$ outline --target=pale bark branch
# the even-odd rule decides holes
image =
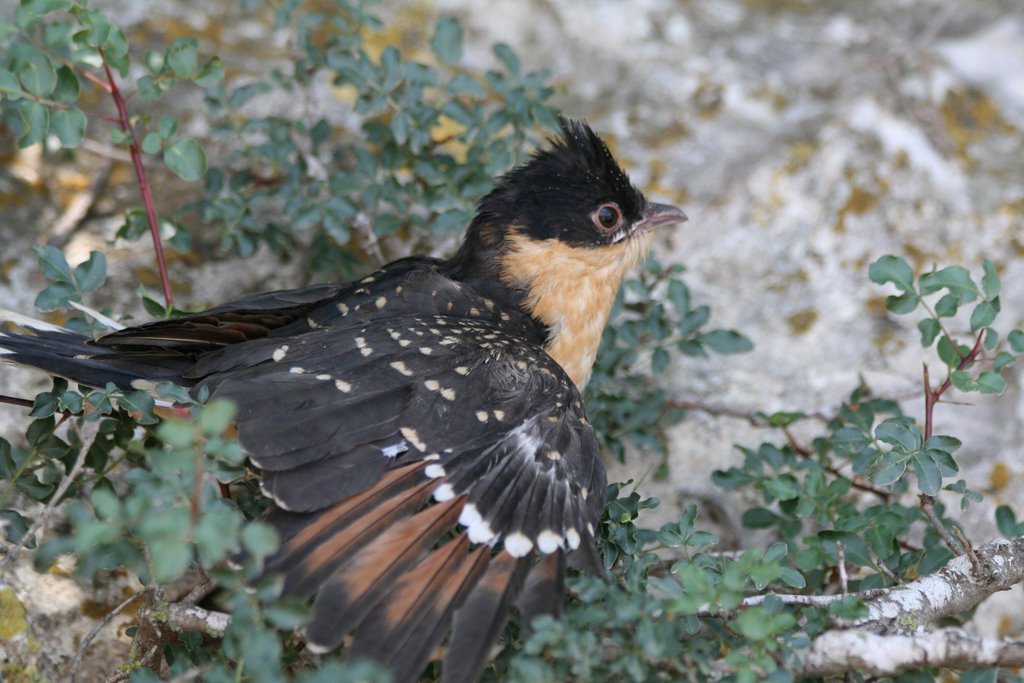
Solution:
[[[203,609],[203,608],[176,603],[168,605],[165,618],[160,618],[167,626],[176,631],[202,632],[214,637],[222,637],[230,623],[231,617],[225,613]]]
[[[959,669],[1024,666],[1024,640],[1003,640],[974,636],[961,629],[950,628],[912,635],[879,635],[860,629],[846,629],[827,632],[816,638],[810,649],[803,654],[797,672],[797,677],[817,677],[841,674],[852,671],[873,676],[890,676],[917,669],[931,667]]]

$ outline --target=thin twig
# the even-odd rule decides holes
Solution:
[[[27,408],[34,408],[34,400],[25,399],[4,395],[0,395],[0,403],[12,405]]]
[[[125,100],[117,84],[109,65],[104,57],[103,66],[109,85],[109,91],[116,105],[119,116],[119,126],[129,139],[129,150],[139,186],[149,226],[165,301],[168,308],[173,307],[173,296],[167,271],[166,261],[159,232],[155,206],[142,159],[140,146],[131,121]],[[103,49],[99,48],[102,57]]]
[[[53,511],[84,467],[86,457],[92,446],[96,436],[94,435],[88,445],[83,445],[70,471],[62,480],[59,486],[44,509],[36,518],[33,523],[23,535],[15,546],[8,551],[5,558],[0,564],[0,570],[5,570],[10,563],[31,539],[44,527]]]
[[[971,563],[973,569],[976,575],[980,576],[983,570],[979,560],[971,544],[963,533],[959,527],[953,526],[953,533],[959,542],[963,547]]]
[[[102,629],[108,625],[113,619],[139,598],[147,594],[149,590],[144,590],[129,597],[104,616],[100,621],[83,640],[80,645],[73,660],[68,676],[70,683],[75,683],[76,678],[85,653],[92,642]]]
[[[837,468],[827,465],[821,464],[822,468],[827,472],[838,478],[844,478],[848,480],[853,488],[872,494],[882,499],[886,502],[890,501],[892,497],[892,493],[884,489],[874,486],[857,476],[848,476],[844,474]],[[787,427],[783,427],[782,429],[787,441],[797,454],[806,459],[812,459],[815,455],[813,451],[801,445]]]
[[[925,494],[920,494],[920,507],[932,525],[939,534],[949,549],[956,555],[962,555],[963,551],[943,523],[934,510],[935,497]]]
[[[837,566],[840,582],[840,588],[842,596],[846,596],[849,594],[847,570],[845,563],[845,550],[844,545],[841,541],[837,541],[836,544],[837,562]]]
[[[870,545],[867,545],[867,552],[875,568],[886,577],[895,585],[901,585],[902,581],[899,576],[890,570],[871,548]]]
[[[194,586],[190,592],[179,600],[177,604],[185,606],[194,606],[214,589],[215,585],[206,573],[201,571],[200,576],[200,581]]]

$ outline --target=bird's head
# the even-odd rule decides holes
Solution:
[[[478,219],[507,229],[506,239],[517,237],[534,241],[556,240],[571,247],[598,248],[640,238],[659,225],[687,220],[682,211],[672,206],[648,202],[616,162],[604,142],[583,122],[568,120],[562,122],[560,136],[549,141],[549,146],[535,153],[530,160],[500,178],[496,187],[480,203]]]
[[[520,308],[546,330],[545,350],[563,367],[579,388],[587,382],[602,333],[623,276],[645,251],[654,227],[686,220],[685,213],[673,206],[648,202],[616,162],[605,144],[584,122],[563,121],[560,136],[551,140],[548,147],[535,153],[527,163],[502,176],[493,190],[483,199],[461,249],[452,263],[455,276],[468,276],[490,292],[509,292]]]

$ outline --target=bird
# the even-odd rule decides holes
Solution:
[[[615,160],[605,142],[583,121],[561,119],[558,131],[524,163],[507,172],[480,201],[459,249],[449,260],[414,255],[388,264],[360,280],[255,294],[205,311],[133,326],[92,339],[49,324],[0,336],[3,359],[36,367],[87,386],[134,389],[172,380],[195,394],[235,401],[237,437],[250,462],[261,470],[261,490],[273,501],[264,519],[277,530],[281,545],[263,569],[283,576],[283,594],[312,600],[312,613],[303,635],[310,650],[323,653],[344,645],[348,659],[374,661],[389,670],[395,683],[414,682],[442,648],[442,680],[455,683],[478,681],[513,608],[527,621],[541,614],[559,615],[568,565],[604,575],[595,535],[606,500],[607,477],[581,395],[589,377],[622,278],[646,252],[657,227],[687,220],[678,207],[648,201]]]

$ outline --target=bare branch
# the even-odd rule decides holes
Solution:
[[[225,613],[207,610],[202,608],[175,603],[167,606],[166,619],[162,619],[172,630],[181,631],[202,632],[215,637],[222,637],[230,622],[231,616]]]
[[[835,675],[850,671],[873,676],[889,676],[916,669],[936,667],[959,669],[987,667],[1024,667],[1024,640],[1003,640],[977,637],[959,629],[951,628],[913,635],[880,635],[857,629],[830,631],[816,638],[811,647],[802,657],[797,670],[797,678]]]
[[[115,617],[131,604],[141,597],[147,594],[148,591],[142,591],[129,597],[109,612],[103,618],[82,641],[75,655],[69,671],[68,677],[71,683],[75,683],[80,666],[84,655],[89,646],[102,629],[108,625]]]

